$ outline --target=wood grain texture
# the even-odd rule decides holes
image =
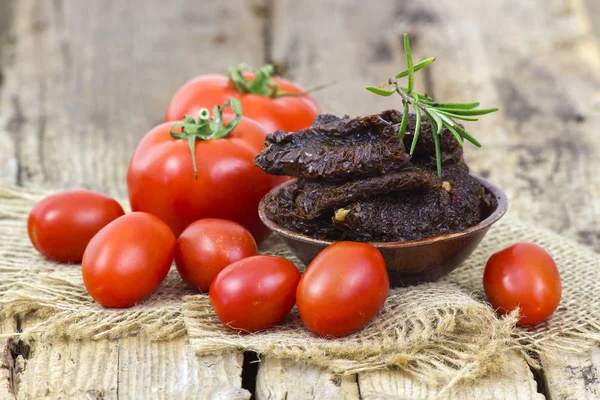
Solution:
[[[152,342],[136,337],[127,337],[116,340],[110,340],[70,342],[59,340],[35,343],[31,347],[20,344],[21,348],[6,346],[1,379],[5,385],[0,392],[0,398],[15,399],[57,399],[61,398],[104,399],[162,399],[166,398],[189,399],[250,399],[250,393],[241,388],[241,378],[243,357],[240,353],[197,357],[184,338],[166,342]],[[34,324],[35,320],[25,322],[23,326]]]
[[[364,400],[397,399],[463,399],[467,400],[474,399],[482,400],[499,399],[544,399],[543,395],[537,392],[537,386],[526,362],[518,354],[514,353],[509,357],[510,361],[498,372],[473,382],[462,383],[446,391],[443,387],[425,384],[413,378],[408,374],[392,370],[376,372],[368,372],[347,376],[336,376],[321,368],[317,368],[305,362],[266,358],[260,364],[257,379],[256,399],[280,399],[360,399]]]
[[[198,357],[188,344],[186,337],[166,342],[150,342],[138,337],[127,337],[119,340],[119,364],[118,369],[119,399],[162,399],[166,398],[189,399],[197,399],[201,398],[216,399],[220,397],[228,398],[249,399],[251,394],[241,388],[241,380],[243,356],[241,353]]]
[[[568,352],[556,352],[551,359],[544,355],[541,360],[544,368],[544,373],[548,390],[551,395],[553,400],[565,400],[570,399],[587,400],[591,400],[600,398],[600,348],[594,348],[581,354],[575,354]]]
[[[138,141],[150,128],[162,121],[168,102],[178,87],[199,73],[226,71],[228,66],[243,61],[259,65],[263,59],[262,20],[245,1],[207,2],[193,5],[186,1],[118,1],[114,0],[83,2],[68,0],[43,1],[21,0],[14,2],[13,31],[17,41],[8,49],[12,54],[2,67],[4,79],[0,109],[0,138],[3,144],[0,154],[0,177],[10,179],[14,174],[16,182],[57,187],[85,187],[124,197],[126,193],[125,180],[129,159]]]
[[[308,363],[290,360],[285,360],[265,357],[259,365],[256,388],[256,400],[266,399],[270,400],[318,399],[345,400],[360,399],[356,375],[342,376],[336,376],[322,368],[318,368]]]
[[[510,363],[505,365],[500,371],[472,382],[461,383],[448,390],[432,385],[426,385],[403,373],[395,371],[376,372],[360,374],[358,380],[362,400],[389,399],[430,399],[434,398],[445,399],[465,400],[476,399],[480,400],[503,399],[527,399],[544,400],[544,396],[537,392],[537,386],[527,364],[518,353],[514,353],[509,357]]]

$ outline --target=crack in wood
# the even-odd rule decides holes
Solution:
[[[256,393],[256,384],[260,359],[259,358],[257,353],[249,351],[244,352],[242,368],[241,376],[242,378],[242,388],[248,390],[254,397]]]
[[[19,375],[26,370],[26,361],[32,356],[33,352],[30,346],[19,339],[9,338],[5,347],[1,367],[8,370],[8,389],[11,395],[17,398],[19,389],[20,379]],[[20,333],[20,324],[17,319],[17,324],[16,331]]]
[[[546,377],[545,372],[542,368],[537,369],[530,366],[530,370],[536,383],[537,392],[541,394],[548,399],[550,399],[550,394],[548,390],[548,382]],[[539,356],[533,353],[528,353],[530,357],[537,361],[538,364],[541,365],[541,362]]]
[[[360,379],[359,374],[357,374],[355,375],[355,379],[357,386],[358,392],[358,396],[359,400],[363,400],[363,398],[361,390]]]

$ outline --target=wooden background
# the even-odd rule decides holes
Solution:
[[[474,172],[488,178],[507,192],[511,212],[533,224],[549,228],[600,250],[600,3],[596,0],[376,0],[159,1],[89,0],[0,0],[0,182],[52,188],[89,188],[120,197],[126,196],[125,177],[130,156],[139,139],[162,118],[170,97],[183,82],[199,73],[224,72],[229,65],[243,61],[256,66],[271,61],[286,76],[308,87],[335,81],[339,83],[316,95],[324,111],[357,115],[399,106],[397,100],[370,95],[363,87],[381,82],[404,67],[401,34],[410,32],[415,60],[435,55],[438,59],[432,67],[417,74],[416,86],[442,100],[481,101],[484,107],[499,106],[500,112],[483,118],[471,130],[485,146],[481,149],[467,148],[467,159]],[[5,342],[0,379],[0,398],[248,398],[250,389],[259,398],[403,398],[431,398],[440,388],[425,385],[395,371],[338,377],[304,363],[267,359],[252,364],[250,355],[234,354],[197,358],[182,340],[153,344],[136,337],[90,343],[38,343],[32,348]],[[581,355],[558,354],[554,361],[542,357],[543,370],[532,374],[523,359],[514,354],[514,364],[492,377],[456,387],[447,395],[457,398],[515,398],[600,399],[600,348]],[[12,321],[1,326],[4,332],[16,330],[33,321]]]

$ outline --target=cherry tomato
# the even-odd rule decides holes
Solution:
[[[80,263],[86,246],[95,234],[110,222],[123,215],[124,211],[117,201],[105,195],[89,191],[80,190],[64,192],[52,195],[37,203],[30,213],[28,220],[28,232],[31,242],[38,251],[47,257],[56,261],[71,263]]]
[[[220,105],[230,98],[238,98],[242,104],[244,115],[260,123],[268,134],[278,129],[290,132],[309,127],[320,112],[319,106],[313,96],[309,95],[302,96],[274,97],[269,96],[270,91],[267,87],[265,95],[259,94],[262,88],[258,88],[254,93],[243,89],[249,85],[240,85],[236,88],[229,77],[222,75],[202,75],[185,83],[175,94],[168,107],[166,114],[165,121],[181,120],[186,115],[197,115],[201,108],[211,109],[215,105]],[[279,78],[272,78],[268,76],[264,86],[277,84],[280,92],[295,94],[304,92],[303,88],[289,81]],[[241,74],[247,83],[253,82],[256,75],[248,71]]]
[[[254,256],[235,262],[221,271],[211,285],[209,295],[211,303],[221,322],[229,328],[236,331],[253,332],[269,328],[281,321],[291,310],[295,303],[296,289],[301,276],[298,270],[290,261],[280,257],[270,256]]]
[[[139,212],[135,212],[121,217],[107,225],[91,240],[84,253],[82,265],[83,281],[88,292],[97,302],[107,307],[116,308],[123,308],[132,306],[146,298],[157,288],[167,275],[173,259],[175,244],[175,238],[169,227],[156,217],[150,214]]]
[[[190,224],[198,219],[213,218],[232,220],[239,223],[251,232],[258,244],[269,234],[269,230],[263,225],[258,216],[258,205],[263,196],[282,180],[267,174],[253,164],[253,158],[262,150],[264,131],[260,125],[251,119],[242,117],[236,127],[225,137],[212,140],[196,140],[194,144],[197,178],[188,141],[171,137],[170,130],[174,123],[164,123],[151,130],[140,142],[131,159],[127,179],[129,198],[133,211],[143,211],[155,215],[168,224],[177,237]],[[224,125],[232,121],[233,115],[227,114],[223,116]]]
[[[304,325],[314,333],[323,336],[343,337],[361,329],[375,316],[385,302],[389,289],[389,280],[383,256],[376,248],[366,243],[348,242],[338,242],[324,249],[309,265],[301,280],[297,290],[297,306]]]
[[[558,306],[561,298],[561,282],[559,272],[551,255],[539,246],[532,243],[519,242],[492,255],[487,262],[483,279],[484,290],[489,301],[500,313],[507,314],[520,306],[521,316],[517,325],[536,325],[552,315]]]
[[[175,256],[176,266],[182,278],[190,287],[203,292],[208,292],[211,284],[219,272],[232,263],[251,256],[256,256],[258,252],[256,243],[249,231],[239,224],[228,220],[212,219],[204,219],[195,222],[188,226],[176,241]]]

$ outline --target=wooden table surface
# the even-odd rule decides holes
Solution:
[[[436,65],[417,74],[417,86],[443,100],[480,100],[484,106],[499,106],[501,111],[482,120],[472,129],[485,145],[480,151],[469,147],[466,156],[474,172],[486,177],[507,191],[512,213],[533,224],[546,227],[600,250],[600,97],[599,4],[597,0],[381,0],[375,1],[309,0],[220,1],[0,0],[0,181],[53,188],[89,188],[120,197],[126,196],[125,179],[129,158],[140,137],[161,120],[172,93],[185,81],[199,73],[224,72],[229,65],[243,61],[256,66],[273,61],[284,75],[308,87],[334,81],[338,84],[316,94],[324,111],[357,115],[399,106],[396,100],[374,96],[363,89],[367,84],[377,84],[404,67],[401,33],[410,32],[415,59],[437,56]],[[199,398],[249,398],[248,388],[257,398],[290,399],[420,399],[433,397],[439,388],[423,384],[398,371],[373,372],[341,377],[304,363],[264,358],[257,364],[251,355],[235,354],[196,357],[183,339],[156,344],[131,336],[113,341],[36,343],[30,350],[5,342],[0,387],[0,398],[96,398],[100,399]],[[523,359],[514,353],[512,364],[493,376],[457,386],[447,396],[458,399],[535,399],[600,399],[600,347],[578,355],[567,353],[541,357],[543,369],[533,374]],[[8,333],[34,322],[6,321],[0,330]]]

